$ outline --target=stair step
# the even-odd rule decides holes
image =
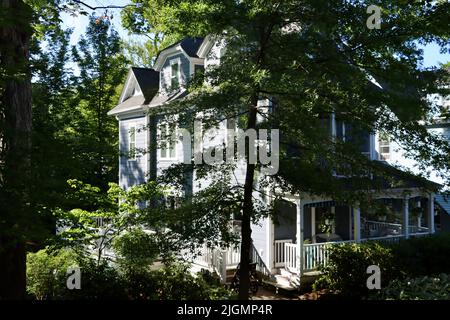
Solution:
[[[277,275],[275,276],[277,285],[284,286],[282,287],[287,287],[291,286],[289,279],[281,275]]]
[[[283,268],[281,268],[280,271],[280,275],[282,275],[284,277],[290,278],[292,274],[292,273]]]
[[[301,283],[300,279],[298,275],[292,275],[290,279],[291,286],[296,287],[300,287]]]

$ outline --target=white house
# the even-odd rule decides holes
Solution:
[[[399,239],[430,234],[435,232],[434,194],[430,191],[425,191],[419,183],[413,179],[401,187],[388,187],[380,192],[374,193],[373,197],[386,204],[391,210],[392,214],[379,220],[373,220],[356,205],[351,206],[338,203],[333,200],[306,193],[284,195],[285,201],[278,204],[279,216],[279,223],[275,224],[271,218],[264,218],[252,227],[253,250],[251,259],[258,264],[258,270],[269,276],[276,277],[279,284],[288,287],[297,282],[300,277],[316,269],[319,265],[327,262],[329,245],[344,242],[361,242],[371,240],[394,242]],[[186,96],[185,85],[196,71],[220,63],[220,58],[224,54],[223,45],[208,38],[185,39],[161,51],[157,58],[153,69],[131,68],[118,105],[108,113],[119,121],[120,135],[120,171],[119,182],[121,187],[126,188],[153,178],[170,165],[183,161],[184,153],[181,141],[160,141],[157,151],[146,153],[139,152],[140,149],[148,149],[149,144],[156,141],[159,131],[166,130],[157,117],[148,115],[146,110]],[[195,265],[215,269],[221,276],[226,282],[227,269],[235,268],[239,260],[239,249],[204,248],[203,255],[195,261]],[[374,134],[367,134],[362,152],[374,161],[383,160],[387,153],[385,144]],[[329,117],[331,134],[345,138],[345,123],[339,122],[333,117]],[[245,166],[240,166],[236,172],[237,181],[242,183],[245,176]],[[420,208],[423,214],[416,216],[410,215],[410,211]],[[197,183],[192,183],[189,190],[195,193],[199,187]],[[224,121],[219,128],[227,128],[230,124]],[[393,175],[400,174],[398,170],[390,168]],[[218,135],[217,140],[226,141],[226,137]],[[268,105],[264,100],[259,104]],[[323,231],[325,226],[329,232]],[[146,126],[150,130],[143,130]],[[271,201],[270,197],[265,201]]]
[[[379,144],[379,151],[383,160],[390,164],[407,168],[417,174],[420,172],[418,165],[415,161],[405,156],[405,151],[402,146],[388,138],[377,137]],[[437,206],[437,220],[436,226],[438,230],[450,231],[450,198],[441,194],[435,194],[435,202]],[[432,124],[426,126],[428,131],[433,134],[444,138],[445,140],[450,141],[450,118],[440,116],[436,116],[434,119]],[[438,109],[444,112],[450,111],[450,96],[444,97],[440,95],[432,95],[429,99],[430,103],[434,104]],[[429,179],[434,182],[443,185],[445,191],[449,191],[449,189],[445,182],[435,169],[429,167],[427,171],[430,173]]]

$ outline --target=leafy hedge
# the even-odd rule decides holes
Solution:
[[[403,241],[392,247],[396,262],[395,262],[402,271],[405,277],[414,278],[429,275],[450,274],[450,233],[440,233],[429,237],[413,238]]]
[[[351,244],[335,245],[330,248],[330,262],[327,267],[320,269],[323,273],[313,285],[313,289],[317,290],[325,288],[330,292],[339,294],[349,298],[360,298],[368,296],[369,290],[366,285],[369,274],[367,274],[367,268],[372,265],[376,265],[380,267],[381,273],[381,285],[387,285],[391,280],[396,278],[400,274],[394,263],[395,260],[391,249],[374,242],[368,242],[361,244]]]
[[[392,281],[386,288],[383,288],[379,294],[373,296],[374,299],[401,300],[450,300],[450,275],[442,274],[437,277],[431,277],[427,276],[413,279],[397,280]]]
[[[330,250],[330,261],[327,267],[321,268],[323,273],[314,284],[314,290],[324,289],[342,296],[352,298],[367,298],[371,292],[367,287],[366,281],[370,275],[365,272],[370,265],[378,265],[381,270],[381,288],[388,288],[390,284],[400,286],[411,280],[405,280],[424,276],[423,281],[431,281],[426,276],[436,277],[442,274],[450,274],[450,233],[441,233],[428,237],[408,239],[393,245],[382,245],[375,242],[368,242],[360,244],[353,244],[335,245]]]
[[[116,270],[105,263],[98,264],[93,260],[79,256],[73,251],[69,249],[53,250],[47,248],[36,253],[29,253],[27,256],[27,292],[39,300],[74,299],[116,299],[127,298],[123,289],[124,283]],[[66,285],[68,268],[77,266],[81,269],[81,290],[69,290]]]
[[[39,300],[77,300],[120,299],[143,300],[195,300],[230,299],[235,294],[223,287],[217,279],[206,273],[201,273],[195,276],[190,273],[187,266],[179,263],[170,263],[155,270],[148,268],[115,268],[105,263],[98,264],[93,259],[79,257],[72,251],[67,249],[57,250],[44,249],[38,252],[28,254],[27,261],[27,292]],[[77,266],[81,268],[81,290],[70,290],[66,288],[67,268]]]

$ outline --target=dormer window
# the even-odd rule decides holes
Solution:
[[[171,62],[170,70],[171,74],[170,73],[171,85],[171,90],[175,90],[179,88],[180,86],[180,62],[179,60],[175,60]]]

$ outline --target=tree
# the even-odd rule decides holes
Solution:
[[[48,236],[48,230],[42,233],[42,215],[48,212],[48,207],[56,201],[61,201],[57,190],[63,180],[57,177],[64,177],[71,163],[58,167],[56,157],[60,163],[72,149],[63,143],[57,127],[57,119],[61,124],[63,115],[49,112],[52,108],[66,111],[70,108],[58,108],[66,102],[61,96],[68,97],[68,79],[63,67],[67,60],[67,33],[59,30],[59,13],[64,10],[74,11],[73,2],[61,0],[42,0],[24,1],[8,0],[1,2],[0,25],[0,143],[0,211],[2,216],[0,220],[0,272],[0,298],[22,298],[25,293],[25,253],[29,245],[36,247],[36,241]],[[39,52],[37,42],[43,42],[49,39],[56,41],[48,44],[55,52]],[[32,119],[32,99],[31,78],[32,74],[38,78],[33,89],[36,102],[34,106],[35,115]],[[32,120],[36,120],[38,130],[32,131]],[[40,72],[43,66],[49,67],[47,72]],[[29,60],[32,52],[34,56],[31,66]],[[123,79],[115,79],[118,84]],[[50,119],[46,119],[45,115],[50,115]]]
[[[108,182],[115,180],[118,174],[117,129],[116,121],[106,114],[119,98],[119,85],[123,83],[126,73],[127,61],[122,53],[123,47],[117,32],[112,28],[109,20],[104,17],[91,16],[89,25],[86,31],[86,38],[82,37],[77,46],[72,51],[74,60],[80,68],[80,76],[74,80],[77,93],[73,103],[79,111],[81,117],[75,127],[77,135],[73,140],[75,152],[78,156],[81,165],[85,167],[83,176],[81,180],[100,186],[103,190],[107,189]]]
[[[268,190],[294,193],[303,192],[325,195],[350,203],[370,198],[370,190],[381,188],[384,182],[398,183],[376,162],[371,161],[360,153],[364,132],[386,131],[398,142],[406,146],[409,156],[417,160],[424,166],[431,165],[448,177],[448,143],[428,133],[418,120],[429,121],[432,109],[426,100],[427,94],[442,91],[443,71],[422,69],[423,53],[417,45],[435,42],[444,48],[450,34],[445,22],[449,6],[448,1],[380,1],[378,5],[382,10],[382,29],[368,29],[366,25],[368,2],[364,1],[226,1],[167,1],[135,0],[147,9],[133,10],[136,26],[147,25],[150,32],[176,37],[209,35],[226,43],[226,53],[219,67],[206,71],[205,77],[216,90],[200,85],[192,85],[190,97],[157,111],[169,114],[179,113],[182,119],[193,113],[203,112],[207,126],[229,118],[243,118],[243,128],[277,128],[281,130],[280,170],[275,176],[255,178],[255,172],[261,172],[261,165],[253,165],[247,161],[245,182],[241,186],[243,190],[235,200],[242,210],[240,299],[248,299],[248,268],[251,234],[250,221],[262,213],[253,198],[259,191]],[[332,115],[352,126],[352,141],[334,138],[325,124]],[[274,105],[274,111],[267,114],[258,109],[257,102],[261,99],[269,99]],[[223,167],[211,166],[205,169],[213,174]],[[217,217],[230,215],[227,210],[219,210]],[[258,113],[267,120],[260,123],[256,121]],[[254,191],[255,181],[264,187]],[[371,175],[384,179],[370,179]]]
[[[1,216],[0,229],[0,299],[17,299],[25,296],[25,247],[27,230],[30,224],[30,210],[29,206],[31,191],[29,187],[30,177],[31,115],[31,86],[28,60],[30,41],[32,34],[31,22],[33,13],[30,7],[22,1],[14,0],[0,1],[0,72],[1,76],[0,99],[0,208]]]

